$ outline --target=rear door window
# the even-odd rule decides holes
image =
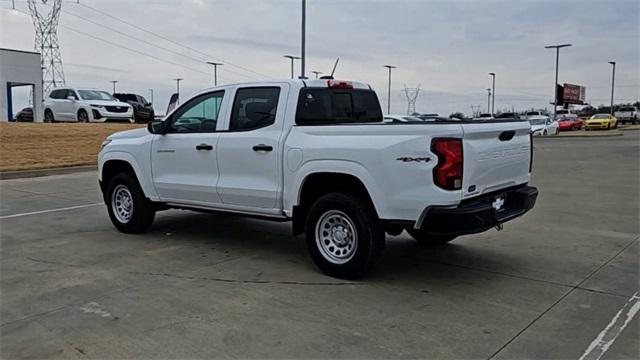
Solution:
[[[274,124],[280,92],[280,87],[257,87],[255,88],[242,88],[237,90],[232,110],[229,129],[231,131],[247,131],[265,127]]]
[[[372,90],[356,89],[305,88],[300,91],[296,116],[296,123],[300,125],[329,125],[339,123],[359,123],[382,122],[383,117],[379,102],[376,95]]]

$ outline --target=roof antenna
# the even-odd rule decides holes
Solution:
[[[335,72],[339,61],[339,57],[337,58],[332,71],[330,75],[326,76],[322,76],[321,79],[334,79],[333,75],[334,75]]]

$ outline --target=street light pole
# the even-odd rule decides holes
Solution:
[[[150,101],[153,105],[154,101],[154,93],[153,89],[148,89],[150,92],[151,97],[151,101]]]
[[[315,79],[318,79],[319,78],[319,74],[322,74],[322,72],[318,71],[310,71],[315,74]]]
[[[557,112],[558,92],[558,78],[559,56],[559,52],[560,48],[572,46],[572,44],[564,44],[560,45],[557,45],[545,46],[546,49],[550,49],[552,48],[556,49],[556,59],[555,76],[554,89],[555,93],[554,100],[554,119],[556,119]]]
[[[491,76],[492,76],[492,98],[491,111],[491,115],[493,118],[495,111],[495,73],[492,72],[488,74]]]
[[[305,60],[306,38],[306,0],[302,0],[302,22],[301,27],[302,25],[301,34],[301,74],[300,79],[306,79],[305,72]]]
[[[289,59],[290,59],[291,63],[291,79],[294,79],[294,60],[301,59],[301,58],[297,56],[287,55],[282,56]]]
[[[487,88],[488,94],[487,111],[489,113],[490,113],[490,109],[491,93],[491,88]],[[493,113],[492,116],[493,118]]]
[[[388,65],[386,65],[382,66],[388,68],[388,94],[387,113],[390,114],[390,107],[391,89],[391,71],[393,68],[397,68],[396,66]]]
[[[177,103],[179,103],[180,89],[180,85],[179,87],[180,81],[184,80],[181,78],[175,78],[172,80],[176,81],[176,87],[177,99]]]
[[[613,117],[614,111],[613,107],[614,105],[614,94],[615,76],[615,72],[616,62],[614,61],[607,62],[612,65],[612,76],[611,95],[611,102],[610,113]]]
[[[116,92],[116,85],[118,82],[117,80],[114,80],[110,81],[112,84],[113,90],[113,94],[117,93]]]
[[[209,64],[213,66],[214,70],[214,86],[217,86],[217,67],[223,65],[223,63],[209,62],[206,63]]]

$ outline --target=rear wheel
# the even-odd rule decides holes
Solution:
[[[437,235],[431,234],[421,229],[409,228],[405,229],[409,234],[413,238],[422,246],[439,246],[444,245],[456,238],[456,235]]]
[[[319,198],[312,206],[308,214],[305,227],[305,236],[310,255],[318,267],[327,274],[334,277],[351,279],[361,277],[372,267],[384,248],[385,242],[384,229],[375,212],[367,202],[348,194],[342,193],[329,193]]]
[[[51,110],[47,109],[48,110],[45,110],[44,122],[51,123],[55,121],[54,118],[53,112]]]
[[[153,222],[155,215],[155,210],[152,203],[146,198],[136,178],[131,173],[119,173],[110,180],[107,191],[104,196],[110,218],[114,226],[120,231],[126,233],[141,233],[147,230]]]

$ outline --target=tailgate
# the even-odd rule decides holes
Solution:
[[[463,184],[462,189],[464,198],[491,192],[528,182],[529,178],[530,146],[530,124],[525,121],[511,122],[484,123],[472,124],[463,124],[463,154],[464,158],[463,173]]]

